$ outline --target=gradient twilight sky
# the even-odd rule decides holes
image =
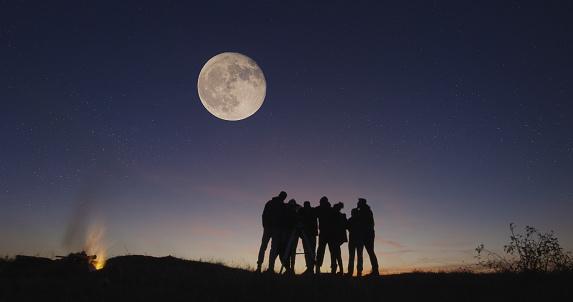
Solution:
[[[380,1],[206,1],[199,5],[192,1],[66,1],[0,1],[0,255],[31,254],[50,256],[79,249],[81,244],[63,245],[65,232],[95,224],[105,226],[105,241],[111,256],[128,253],[222,260],[235,265],[254,265],[261,235],[260,216],[264,203],[283,189],[300,202],[310,200],[315,206],[322,195],[345,203],[348,214],[359,196],[367,198],[376,216],[376,248],[383,272],[473,262],[473,250],[480,242],[499,249],[507,239],[509,222],[555,231],[567,249],[573,249],[573,36],[572,1],[398,1],[387,3]],[[210,57],[225,51],[240,52],[254,59],[263,70],[268,84],[265,103],[255,115],[238,123],[219,120],[206,111],[199,100],[196,85],[200,69]]]

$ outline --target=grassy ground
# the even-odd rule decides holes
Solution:
[[[215,264],[184,260],[171,257],[158,258],[143,256],[122,256],[110,259],[104,269],[94,272],[63,265],[55,261],[41,258],[27,258],[16,261],[0,260],[0,301],[359,301],[412,300],[428,299],[435,300],[476,301],[492,300],[499,301],[572,301],[573,293],[571,286],[572,274],[527,275],[452,273],[414,273],[384,276],[372,278],[352,278],[333,276],[327,274],[318,276],[287,276],[260,274]]]

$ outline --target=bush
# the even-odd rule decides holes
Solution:
[[[482,243],[476,249],[478,262],[478,266],[487,270],[497,272],[554,272],[569,271],[573,270],[573,260],[569,252],[564,252],[558,240],[553,231],[542,233],[535,228],[527,225],[525,229],[525,234],[515,233],[515,225],[511,222],[510,227],[511,234],[509,244],[504,246],[504,251],[506,255],[500,255],[486,249]]]

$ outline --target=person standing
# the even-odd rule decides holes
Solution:
[[[275,229],[276,225],[271,217],[272,207],[277,203],[280,198],[286,199],[287,194],[283,191],[281,191],[278,196],[274,197],[270,200],[266,202],[262,215],[262,219],[263,233],[259,250],[257,262],[257,267],[256,271],[261,272],[262,263],[264,262],[264,257],[268,244],[271,239],[273,230]]]
[[[290,229],[286,246],[285,251],[286,254],[283,256],[287,263],[286,270],[286,274],[294,274],[297,251],[296,253],[299,237],[302,241],[305,258],[305,263],[307,268],[304,273],[307,274],[312,274],[315,260],[314,253],[314,246],[312,243],[307,231],[305,229],[305,225],[302,214],[303,208],[294,201],[296,200],[292,199],[287,203],[287,217],[289,229]]]
[[[343,274],[343,265],[341,251],[341,246],[343,243],[348,241],[346,231],[347,219],[345,214],[341,212],[344,206],[343,202],[337,202],[333,207],[333,232],[331,240],[329,244],[331,256],[331,271],[333,274],[337,273],[337,266],[339,269],[339,274]]]
[[[359,217],[360,224],[363,229],[362,233],[364,242],[364,247],[368,254],[371,263],[372,269],[371,275],[379,275],[379,268],[377,258],[375,254],[374,247],[374,241],[375,237],[374,224],[373,213],[370,207],[367,203],[366,199],[359,197],[357,206],[359,210],[358,218]]]
[[[300,206],[297,204],[295,199],[291,199],[286,205],[285,215],[285,219],[284,238],[283,236],[284,243],[283,258],[286,262],[284,267],[287,274],[293,274],[295,265],[296,257],[296,250],[298,243],[299,235],[299,229],[300,219],[298,213]]]
[[[272,235],[271,249],[269,257],[269,266],[267,272],[274,273],[274,265],[277,257],[278,257],[283,267],[286,267],[287,265],[286,259],[284,258],[286,245],[287,241],[288,226],[287,215],[287,205],[284,199],[280,199],[272,208],[272,212],[271,216],[276,226],[274,228]]]
[[[262,216],[263,234],[259,251],[256,271],[261,273],[261,267],[264,260],[264,256],[269,242],[272,240],[271,246],[271,250],[269,254],[269,271],[274,270],[274,263],[279,251],[279,236],[280,230],[279,226],[280,222],[281,208],[284,207],[284,201],[287,196],[287,192],[281,191],[278,196],[274,197],[269,201],[265,205]]]
[[[363,231],[359,223],[360,223],[358,215],[359,215],[359,208],[355,208],[351,210],[351,216],[347,222],[347,228],[349,232],[348,250],[349,252],[348,273],[347,271],[348,276],[352,276],[354,272],[354,260],[356,255],[357,261],[357,276],[361,276],[363,268],[363,250],[364,246],[362,233]]]
[[[303,207],[299,211],[303,226],[303,231],[305,235],[309,242],[308,250],[305,249],[305,253],[308,254],[307,259],[311,260],[311,267],[307,262],[307,271],[304,272],[307,273],[314,274],[313,269],[316,262],[316,246],[318,233],[318,229],[317,210],[311,206],[309,201],[305,201]]]
[[[319,206],[315,209],[317,209],[317,213],[319,225],[318,226],[319,231],[318,242],[317,256],[316,263],[316,273],[319,274],[322,265],[327,244],[329,244],[329,250],[331,248],[329,243],[332,241],[332,213],[333,211],[331,205],[326,196],[324,196],[320,199]],[[332,259],[332,253],[331,256]]]

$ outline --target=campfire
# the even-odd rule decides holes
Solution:
[[[89,254],[95,256],[90,262],[96,270],[100,270],[105,266],[106,250],[103,244],[103,238],[104,230],[103,226],[99,225],[94,225],[89,229],[86,237],[86,241],[84,245],[84,250]]]
[[[83,271],[95,271],[104,268],[106,260],[106,247],[104,243],[104,229],[102,224],[93,224],[88,228],[86,229],[84,234],[79,238],[83,238],[83,243],[78,245],[78,247],[82,247],[83,251],[79,252],[71,253],[66,256],[56,256],[60,262],[73,267],[78,270]]]
[[[107,256],[107,247],[104,236],[105,230],[104,225],[104,221],[96,205],[97,195],[94,191],[97,186],[88,183],[87,187],[80,191],[77,206],[72,213],[72,217],[64,234],[63,241],[63,246],[65,250],[72,253],[67,256],[59,257],[62,260],[71,257],[81,263],[88,263],[91,270],[99,270],[104,268]]]
[[[89,255],[93,255],[89,261],[95,270],[100,270],[105,266],[106,256],[106,249],[103,243],[104,230],[103,226],[99,225],[93,225],[88,231],[86,236],[86,240],[84,246],[84,251]]]

